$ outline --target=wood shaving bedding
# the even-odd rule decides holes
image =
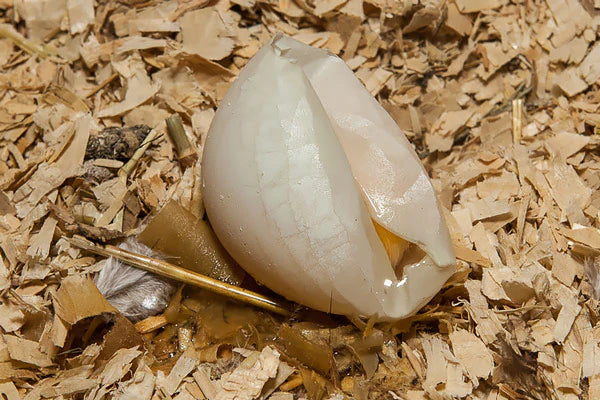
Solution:
[[[0,394],[8,399],[69,398],[173,399],[338,398],[343,394],[358,399],[394,398],[407,399],[475,398],[498,399],[592,399],[600,397],[599,261],[600,251],[600,161],[598,157],[600,124],[600,44],[597,37],[600,15],[598,1],[503,1],[272,0],[105,2],[82,0],[0,1],[0,207]],[[459,263],[459,272],[433,301],[409,320],[376,327],[387,339],[368,350],[378,363],[369,380],[360,360],[349,350],[336,350],[318,369],[285,354],[276,337],[283,320],[189,290],[162,314],[132,326],[102,298],[89,276],[102,267],[102,261],[71,246],[63,237],[78,234],[102,241],[134,235],[173,197],[196,217],[202,218],[200,165],[184,169],[166,132],[165,118],[177,112],[191,144],[201,151],[210,122],[231,81],[252,56],[277,30],[340,55],[407,133],[430,174],[444,208]],[[95,154],[85,158],[87,143],[107,129],[129,128],[144,123],[157,135],[125,180],[117,175],[133,153],[119,161]],[[312,316],[298,316],[296,330],[305,335],[301,345],[325,349],[333,331],[351,323],[335,319],[321,326]],[[361,326],[346,328],[356,335],[373,335],[372,327]],[[106,169],[92,180],[90,166]]]

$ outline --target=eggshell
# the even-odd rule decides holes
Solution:
[[[206,211],[219,239],[238,263],[260,282],[291,300],[322,311],[348,315],[376,316],[380,319],[399,319],[414,313],[435,295],[453,272],[454,257],[450,239],[429,180],[410,144],[389,116],[371,96],[339,58],[277,34],[245,67],[224,98],[213,120],[205,146],[202,165]],[[389,231],[416,244],[426,252],[403,268],[403,276],[397,277],[371,219]]]

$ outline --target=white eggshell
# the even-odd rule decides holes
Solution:
[[[324,50],[313,48],[288,37],[282,36],[274,39],[272,44],[285,53],[285,57],[301,66],[311,83],[328,115],[352,168],[354,176],[367,200],[370,213],[377,222],[393,233],[411,242],[416,243],[440,266],[452,265],[456,262],[450,237],[433,189],[427,174],[409,141],[391,117],[355,76],[340,58]]]
[[[450,240],[429,180],[410,144],[388,115],[370,95],[339,58],[277,34],[245,67],[224,98],[213,120],[205,146],[202,165],[206,211],[218,237],[237,262],[260,282],[291,300],[322,311],[348,315],[376,316],[380,319],[399,319],[414,313],[435,295],[453,272],[454,257]],[[370,218],[394,233],[419,245],[427,254],[415,263],[404,267],[403,276],[398,280]]]

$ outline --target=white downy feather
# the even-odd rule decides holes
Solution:
[[[99,290],[106,298],[110,304],[131,320],[138,321],[161,312],[166,308],[176,287],[173,282],[146,271],[132,267],[111,256],[106,262],[105,267],[94,277],[94,281]],[[140,254],[157,258],[158,254],[148,247],[133,238],[129,238],[118,246],[123,249]]]

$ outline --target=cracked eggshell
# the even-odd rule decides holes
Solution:
[[[454,257],[451,242],[431,185],[421,164],[409,143],[393,121],[338,57],[277,34],[244,68],[221,103],[210,128],[203,156],[204,199],[207,213],[218,237],[237,262],[260,282],[291,300],[322,311],[348,315],[376,316],[380,319],[399,319],[414,313],[435,295],[453,272]],[[397,278],[371,218],[392,233],[416,244],[427,253],[404,267],[402,277]]]
[[[439,266],[454,265],[455,257],[449,233],[427,174],[409,141],[391,117],[355,76],[342,59],[324,50],[316,49],[290,38],[281,36],[273,42],[287,58],[300,65],[316,92],[329,117],[335,132],[347,156],[357,183],[359,184],[373,218],[388,230],[410,242],[417,243]]]

